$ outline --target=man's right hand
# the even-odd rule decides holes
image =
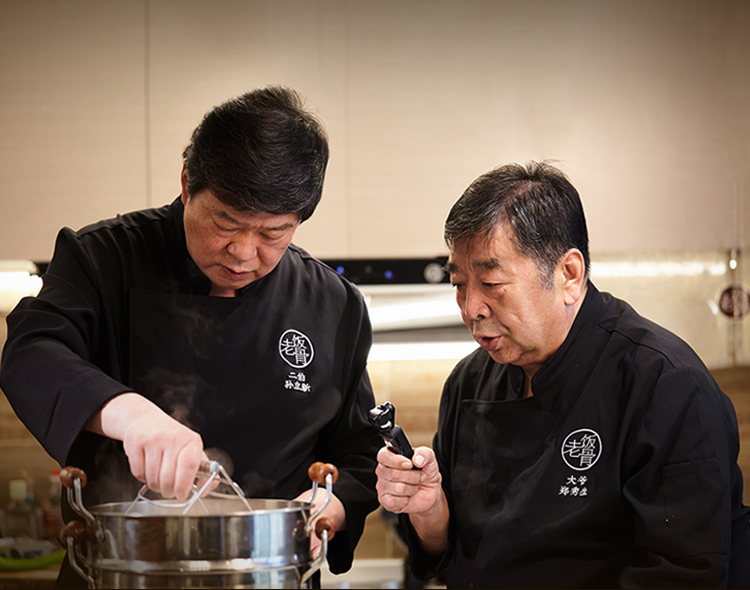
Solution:
[[[442,477],[433,451],[426,447],[416,448],[412,461],[384,447],[377,455],[378,465],[376,469],[378,498],[381,504],[386,510],[396,513],[407,513],[424,549],[429,553],[440,554],[447,550],[448,542],[447,536],[449,515],[448,504],[442,488]],[[420,469],[413,469],[414,465]]]
[[[436,504],[442,492],[441,484],[442,480],[434,453],[431,449],[424,447],[415,448],[413,461],[384,447],[377,454],[378,465],[376,471],[378,479],[377,486],[379,501],[384,508],[393,513],[415,513],[427,511]],[[414,465],[421,469],[413,469]]]
[[[88,424],[87,429],[107,437],[122,441],[134,477],[147,484],[150,489],[168,498],[184,499],[189,495],[201,462],[207,460],[201,436],[167,414],[151,401],[136,393],[124,393],[110,400]]]

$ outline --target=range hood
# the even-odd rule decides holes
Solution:
[[[330,266],[357,285],[365,298],[373,330],[373,345],[369,360],[415,360],[460,359],[478,347],[461,319],[454,292],[444,267],[448,257],[437,257],[429,259],[353,259],[323,260]]]
[[[444,269],[448,257],[437,257],[424,259],[331,259],[323,261],[337,272],[357,285],[363,294],[367,303],[373,329],[375,333],[457,326],[462,324],[448,276]]]

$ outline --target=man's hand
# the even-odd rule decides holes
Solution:
[[[421,447],[416,450],[412,461],[401,455],[391,452],[385,446],[377,455],[378,464],[376,471],[378,478],[377,487],[379,500],[382,506],[387,510],[394,513],[417,513],[424,512],[434,507],[442,496],[441,477],[433,450],[426,447]],[[421,469],[413,469],[414,465]]]
[[[315,524],[319,518],[325,516],[334,520],[335,526],[334,534],[346,528],[346,514],[345,509],[341,501],[334,495],[332,495],[331,501],[326,509],[315,520],[310,523],[310,530],[311,555],[314,559],[320,551],[322,542],[318,537],[315,531]],[[325,487],[319,487],[314,504],[310,512],[314,513],[325,500]],[[311,494],[311,489],[297,496],[294,501],[308,502]]]
[[[200,435],[175,420],[146,398],[136,393],[124,393],[110,400],[88,424],[87,429],[107,437],[122,441],[134,477],[147,484],[150,489],[168,498],[184,499],[189,495],[201,461],[207,460]]]
[[[426,447],[416,448],[412,461],[383,447],[377,455],[378,465],[376,469],[378,498],[381,504],[385,509],[395,513],[407,513],[424,549],[429,553],[441,554],[447,549],[448,543],[447,535],[449,514],[448,504],[442,489],[442,477],[433,451]],[[414,465],[421,469],[413,469]]]

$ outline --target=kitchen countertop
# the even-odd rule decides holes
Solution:
[[[59,566],[51,566],[47,568],[38,570],[16,571],[0,571],[0,590],[11,589],[29,590],[44,589],[52,589],[59,572]]]

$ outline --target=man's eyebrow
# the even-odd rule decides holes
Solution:
[[[227,212],[224,210],[220,209],[216,211],[216,215],[224,220],[234,224],[239,225],[240,223],[238,220],[233,217]]]
[[[503,264],[500,259],[492,257],[492,258],[485,259],[473,262],[472,267],[478,270],[494,270],[503,268]],[[449,274],[453,274],[459,271],[458,267],[455,263],[448,261],[444,267],[444,271]]]
[[[279,226],[273,227],[264,228],[266,232],[267,231],[285,231],[292,228],[297,224],[293,223],[286,223]]]
[[[239,226],[243,223],[230,215],[227,211],[223,210],[217,210],[216,215],[226,221]],[[263,228],[263,231],[285,231],[292,228],[297,224],[288,222],[277,226],[271,227],[267,227]]]
[[[502,261],[500,259],[492,257],[487,259],[477,261],[473,263],[474,267],[481,270],[491,270],[502,269],[503,265]]]

